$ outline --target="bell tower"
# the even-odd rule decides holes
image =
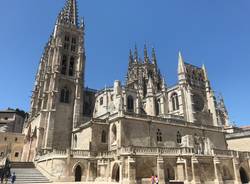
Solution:
[[[30,117],[27,124],[27,129],[37,129],[36,143],[33,143],[37,152],[45,150],[60,149],[66,149],[71,147],[71,137],[72,129],[79,124],[83,110],[83,96],[84,76],[85,60],[84,37],[84,24],[82,20],[80,24],[78,23],[77,4],[76,0],[67,0],[64,7],[60,12],[57,18],[53,33],[50,37],[45,49],[44,53],[41,59],[35,81],[35,85],[31,100],[31,108]]]

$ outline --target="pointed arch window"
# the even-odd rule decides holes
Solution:
[[[103,105],[103,97],[101,97],[100,100],[100,105]]]
[[[179,131],[177,133],[177,143],[180,144],[182,143],[182,137]]]
[[[74,148],[77,148],[77,135],[74,135]]]
[[[134,112],[134,100],[132,96],[130,94],[127,98],[127,110],[130,112]]]
[[[103,130],[102,132],[101,141],[102,143],[106,143],[107,142],[106,138],[107,136],[106,135],[106,131]]]
[[[156,115],[157,117],[160,113],[160,99],[156,100],[155,103]]]
[[[61,74],[66,75],[67,67],[67,56],[65,55],[63,55],[61,66]]]
[[[69,71],[69,76],[73,76],[74,74],[74,68],[75,58],[73,56],[70,58]]]
[[[65,103],[69,103],[70,99],[70,92],[68,88],[66,87],[61,90],[60,98],[60,102]]]
[[[171,96],[172,108],[173,111],[179,110],[179,103],[178,94],[177,93],[173,93]]]
[[[156,132],[157,136],[157,142],[162,142],[162,133],[160,129],[157,129],[157,134]]]

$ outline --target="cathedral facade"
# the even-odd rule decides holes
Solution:
[[[84,22],[78,20],[76,0],[67,0],[65,6],[59,14],[53,32],[46,46],[39,65],[31,101],[31,111],[24,130],[25,136],[25,143],[21,160],[35,162],[37,168],[53,181],[73,181],[135,183],[149,183],[151,175],[157,175],[161,183],[241,183],[248,182],[250,177],[250,153],[233,151],[228,149],[225,137],[225,127],[229,126],[229,117],[223,99],[216,99],[208,77],[206,66],[199,67],[185,62],[180,52],[179,54],[178,65],[178,84],[172,87],[167,86],[158,66],[156,54],[153,48],[150,55],[145,45],[142,60],[136,48],[130,51],[126,81],[123,86],[120,81],[115,81],[113,87],[106,87],[100,91],[84,88],[85,64],[86,60],[84,42]]]

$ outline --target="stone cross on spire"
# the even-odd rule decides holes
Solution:
[[[69,24],[74,25],[78,27],[78,19],[77,4],[76,0],[66,0],[65,6],[64,7],[61,11],[58,17],[58,22],[64,24]]]

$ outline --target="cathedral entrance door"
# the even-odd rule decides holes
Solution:
[[[245,168],[244,170],[241,166],[240,171],[241,182],[244,184],[249,182],[249,179],[245,170]]]
[[[120,178],[120,173],[119,166],[116,162],[116,164],[114,164],[112,172],[112,180],[116,182],[119,182]]]
[[[82,168],[78,165],[75,170],[75,181],[81,181],[82,173]]]

